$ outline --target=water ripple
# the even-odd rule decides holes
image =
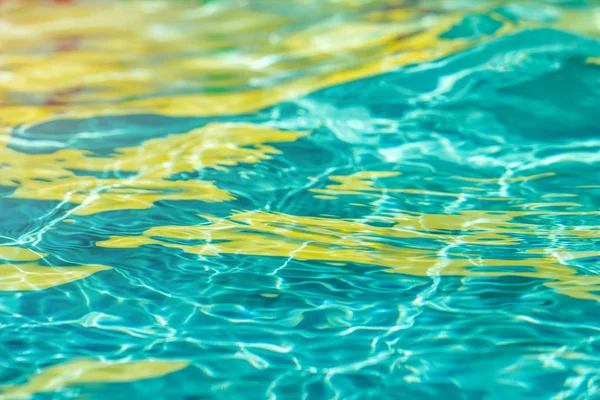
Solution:
[[[157,2],[0,2],[4,40],[0,46],[0,398],[140,398],[148,396],[183,399],[218,398],[296,399],[303,398],[367,399],[372,398],[517,399],[592,399],[600,397],[599,372],[600,228],[598,169],[600,142],[596,112],[600,103],[598,7],[593,1],[536,1],[520,4],[501,1],[258,1]]]

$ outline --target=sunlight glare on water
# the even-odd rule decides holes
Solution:
[[[248,1],[0,1],[0,399],[47,398],[126,399],[152,397],[175,399],[553,399],[600,399],[600,174],[600,4],[593,1],[258,0]]]

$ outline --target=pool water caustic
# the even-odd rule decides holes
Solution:
[[[600,399],[600,265],[600,132],[600,38],[598,5],[592,1],[350,1],[154,1],[0,2],[0,347],[0,398],[122,398],[391,399]]]

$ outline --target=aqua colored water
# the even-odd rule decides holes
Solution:
[[[591,1],[271,1],[223,2],[0,2],[0,398],[5,399],[394,399],[495,400],[512,399],[600,399],[600,119],[600,5]]]

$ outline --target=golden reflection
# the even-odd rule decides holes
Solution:
[[[350,0],[318,7],[315,27],[299,32],[294,29],[295,13],[275,14],[249,7],[236,9],[190,3],[155,2],[75,3],[58,7],[46,5],[0,4],[4,29],[0,42],[0,162],[2,166],[0,185],[14,187],[13,198],[42,199],[77,204],[72,214],[85,215],[111,210],[148,209],[158,200],[198,200],[216,202],[231,200],[234,196],[207,180],[174,180],[177,174],[207,168],[225,169],[240,164],[259,163],[278,151],[268,143],[292,142],[306,133],[289,132],[248,124],[213,124],[184,134],[149,140],[136,147],[116,149],[112,157],[94,157],[84,150],[64,149],[51,154],[23,154],[7,147],[12,127],[57,119],[148,113],[176,116],[211,116],[250,113],[323,88],[395,70],[403,66],[433,61],[525,27],[543,25],[531,22],[513,24],[496,14],[492,16],[503,24],[494,35],[475,40],[441,38],[442,34],[464,17],[464,12],[436,12],[420,8],[379,10],[342,25],[325,23],[333,10],[363,10],[363,3]],[[577,207],[577,203],[538,203],[524,204],[526,210],[497,212],[470,209],[452,214],[401,213],[360,221],[259,212],[240,212],[222,220],[206,215],[211,224],[200,227],[154,227],[138,237],[114,237],[98,245],[106,247],[135,247],[146,244],[158,244],[202,255],[235,254],[287,257],[306,260],[377,265],[395,272],[417,275],[494,276],[509,275],[542,278],[547,286],[574,297],[596,298],[597,277],[576,275],[577,270],[568,263],[582,254],[564,249],[562,253],[534,252],[520,254],[518,259],[496,259],[481,252],[521,244],[528,238],[598,238],[598,226],[566,227],[557,232],[518,219],[541,216],[586,215],[582,212],[548,212],[544,207]],[[24,250],[2,249],[0,258],[15,262],[4,267],[0,285],[5,290],[34,290],[78,279],[108,267],[40,267],[35,254]],[[504,197],[486,197],[476,193],[454,193],[414,188],[387,188],[377,180],[398,176],[399,172],[382,171],[330,177],[333,184],[313,191],[318,199],[334,199],[348,194],[380,198],[385,192],[504,201],[516,200]],[[593,16],[589,11],[563,10],[549,26],[598,35]],[[461,181],[485,184],[518,183],[553,176],[549,173],[523,177],[506,177],[495,179],[454,178]],[[190,245],[165,242],[162,238],[206,240],[206,244]],[[470,245],[469,251],[442,250],[450,246]],[[491,2],[477,10],[486,11],[502,3]],[[377,226],[374,222],[387,222],[390,227]]]
[[[189,365],[188,361],[167,360],[115,361],[105,361],[89,359],[76,359],[45,369],[33,376],[25,384],[5,386],[0,394],[0,399],[17,399],[30,398],[36,394],[55,392],[65,388],[80,385],[99,383],[118,383],[129,382],[160,377],[183,369]]]
[[[578,195],[577,194],[561,193],[549,193],[541,195],[541,198],[547,198],[566,197],[578,197]]]
[[[577,269],[567,263],[564,257],[549,253],[535,253],[521,254],[515,259],[494,258],[483,253],[493,251],[496,246],[512,246],[520,243],[519,234],[539,238],[598,237],[600,227],[566,228],[560,232],[542,231],[539,226],[515,222],[516,217],[542,215],[564,215],[560,213],[464,211],[454,215],[430,214],[400,214],[379,219],[396,224],[389,227],[382,227],[363,222],[333,218],[296,216],[277,213],[255,212],[241,212],[222,220],[204,216],[212,221],[210,225],[184,227],[178,226],[153,227],[140,236],[113,237],[96,245],[111,248],[134,248],[144,245],[153,244],[180,249],[188,253],[209,256],[224,254],[241,254],[257,256],[274,256],[309,261],[355,263],[385,267],[391,272],[422,276],[436,275],[459,276],[514,276],[531,277],[548,280],[547,286],[574,297],[600,299],[593,291],[600,289],[600,277],[577,275]],[[206,244],[194,245],[184,244],[184,240],[205,240]],[[387,244],[392,240],[403,240],[401,245]],[[468,251],[458,251],[462,245],[471,245]],[[450,244],[458,249],[443,250]],[[180,243],[162,239],[179,239]]]
[[[515,177],[511,176],[507,177],[491,178],[482,179],[484,178],[465,177],[459,176],[452,176],[452,178],[470,182],[481,183],[499,184],[504,183],[526,182],[529,181],[539,179],[547,177],[551,177],[557,175],[553,172],[547,172],[528,176],[519,176]]]
[[[344,25],[323,23],[302,31],[278,29],[294,23],[296,17],[288,13],[284,16],[247,8],[227,9],[184,3],[176,5],[157,2],[153,5],[136,1],[111,4],[78,3],[61,7],[9,7],[4,12],[7,36],[0,44],[0,48],[5,54],[0,60],[8,79],[0,79],[0,98],[8,103],[0,109],[0,122],[12,126],[35,123],[55,118],[82,118],[91,116],[148,113],[178,116],[207,116],[248,113],[318,89],[386,72],[407,64],[429,61],[464,49],[473,44],[459,40],[445,40],[438,37],[460,19],[461,15],[453,13],[432,13],[427,10],[398,13],[393,21],[350,21]],[[44,100],[41,105],[23,105],[14,99],[34,94]],[[48,47],[48,43],[55,44],[53,51],[41,52],[32,50]],[[232,47],[240,50],[235,56],[227,53]],[[329,11],[322,9],[324,21]],[[127,35],[128,41],[118,40]]]
[[[209,202],[229,201],[234,197],[226,191],[218,188],[211,181],[193,180],[166,180],[176,174],[207,168],[225,168],[243,163],[252,164],[268,158],[279,151],[266,143],[290,142],[307,133],[290,132],[248,124],[210,124],[202,128],[195,129],[187,133],[149,140],[136,147],[116,149],[113,157],[95,157],[85,150],[65,149],[49,154],[27,154],[18,152],[0,144],[0,158],[3,163],[0,185],[17,188],[11,197],[30,199],[64,201],[80,205],[72,212],[77,215],[86,215],[104,211],[130,209],[146,209],[152,207],[153,203],[160,200],[199,200]],[[98,178],[94,173],[129,173],[131,177],[121,178]]]
[[[315,23],[308,30],[285,29],[303,21],[302,12],[273,13],[251,5],[236,8],[213,4],[129,1],[125,2],[78,2],[56,6],[41,4],[32,7],[20,2],[1,4],[4,30],[0,42],[0,68],[3,72],[0,80],[0,119],[2,123],[11,126],[41,122],[56,118],[83,118],[91,116],[148,113],[178,116],[208,116],[247,113],[326,87],[391,71],[405,65],[429,61],[449,55],[519,29],[544,25],[581,33],[598,34],[593,15],[584,9],[561,9],[555,21],[544,24],[529,21],[511,22],[492,10],[503,2],[488,2],[450,12],[444,4],[412,5],[403,7],[403,2],[369,2],[359,6],[350,2],[320,3],[303,11],[310,14]],[[486,12],[503,25],[493,34],[476,40],[444,39],[440,36],[464,17],[465,12]],[[332,13],[349,13],[352,17],[343,24],[329,23]],[[305,3],[296,1],[288,4],[302,11]],[[35,96],[35,105],[20,99]]]
[[[29,249],[15,246],[0,246],[0,260],[19,261],[35,261],[45,256],[45,254],[41,253],[37,253]]]
[[[25,248],[13,246],[0,246],[0,260],[7,261],[13,263],[3,264],[0,265],[0,291],[32,291],[45,289],[72,282],[83,279],[97,272],[110,269],[109,267],[97,265],[92,265],[72,267],[58,266],[41,266],[36,262],[46,255],[42,253],[37,253],[31,250]]]
[[[343,176],[331,176],[328,178],[336,184],[331,184],[322,189],[310,189],[311,192],[318,194],[313,197],[324,199],[337,199],[339,195],[358,195],[370,197],[379,197],[384,194],[389,193],[397,193],[421,195],[461,198],[475,198],[480,200],[499,201],[511,201],[520,200],[519,198],[507,197],[494,197],[462,192],[458,193],[436,191],[413,188],[395,188],[383,186],[380,187],[375,185],[382,179],[397,176],[401,174],[400,172],[390,171],[363,171]],[[521,180],[514,180],[516,182]]]

